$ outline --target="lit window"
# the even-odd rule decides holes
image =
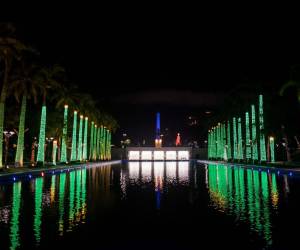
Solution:
[[[140,158],[140,152],[138,151],[129,151],[129,157],[128,155],[129,160],[139,160]]]
[[[176,160],[177,158],[176,151],[166,151],[166,160]]]
[[[154,151],[154,160],[164,160],[164,151]]]
[[[141,154],[141,159],[144,160],[152,160],[152,151],[142,151]]]
[[[178,151],[178,160],[189,160],[189,151]]]

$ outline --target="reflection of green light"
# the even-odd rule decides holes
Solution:
[[[83,150],[83,160],[87,160],[87,139],[88,123],[88,117],[85,118],[84,131],[84,135]]]
[[[245,114],[245,120],[246,134],[246,138],[245,142],[246,146],[246,159],[248,162],[251,158],[251,153],[250,136],[249,119],[249,114],[247,111]]]
[[[71,230],[73,225],[74,215],[74,207],[75,189],[75,171],[72,171],[69,176],[70,176],[70,189],[69,206],[69,230]]]
[[[270,215],[268,199],[269,199],[268,181],[268,177],[266,172],[262,172],[261,174],[262,192],[262,196],[263,212],[262,210],[263,216],[263,223],[264,232],[263,230],[265,241],[266,239],[268,245],[272,244],[272,238],[271,231],[270,226],[271,228],[270,219]]]
[[[261,207],[260,202],[260,188],[259,175],[258,171],[253,171],[253,180],[254,190],[255,198],[254,202],[255,220],[255,229],[257,232],[261,232],[262,230],[262,225],[260,220],[261,218],[260,211]]]
[[[79,131],[78,144],[77,159],[77,160],[82,161],[82,141],[83,125],[83,117],[81,114],[80,119]]]
[[[24,142],[24,137],[25,121],[26,105],[26,101],[27,99],[25,95],[23,95],[21,109],[19,125],[18,137],[17,144],[17,149],[15,158],[15,162],[21,166],[23,166],[23,160]]]
[[[258,152],[257,143],[256,126],[256,119],[255,106],[253,105],[251,105],[251,112],[252,124],[251,122],[252,128],[252,158],[253,162],[258,160]]]
[[[271,137],[269,139],[270,148],[271,158],[271,162],[275,162],[275,158],[274,147],[274,139],[275,138]]]
[[[37,162],[44,164],[44,159],[45,143],[45,139],[46,121],[46,106],[44,106],[42,107],[41,118],[40,125],[39,138],[38,149],[37,158]]]
[[[81,171],[79,170],[77,171],[76,172],[76,209],[75,207],[76,211],[77,216],[78,214],[80,209],[80,205],[81,199],[80,201],[81,191]]]
[[[36,244],[39,245],[41,236],[40,237],[41,231],[41,225],[42,207],[42,196],[43,182],[43,178],[41,177],[35,179],[35,205],[34,224],[33,226],[35,238],[36,240]]]
[[[12,213],[11,217],[10,236],[11,245],[10,249],[15,249],[19,247],[20,245],[19,226],[20,203],[21,199],[21,182],[17,182],[13,184],[13,192],[12,209],[11,213]]]
[[[59,206],[58,204],[59,210],[59,223],[58,221],[59,228],[58,230],[60,235],[63,235],[64,225],[63,216],[64,218],[64,201],[65,189],[66,173],[61,173],[59,177]]]
[[[241,160],[243,159],[243,151],[242,136],[241,120],[241,118],[238,118],[238,149],[237,147],[238,153],[238,159]]]
[[[72,142],[71,157],[71,161],[76,161],[77,159],[76,150],[77,152],[77,144],[76,146],[77,142],[77,111],[74,111],[73,123],[72,138]]]
[[[61,162],[65,163],[66,161],[67,163],[67,150],[66,146],[67,140],[67,128],[68,112],[68,107],[66,104],[64,107],[64,114],[63,127],[63,131],[61,147]]]
[[[91,125],[90,140],[89,156],[89,160],[93,159],[92,158],[93,150],[93,142],[94,138],[93,140],[94,127],[94,123],[92,120]]]
[[[230,127],[230,122],[228,119],[227,128],[227,156],[229,160],[232,159],[231,146],[231,142]]]
[[[272,204],[275,209],[277,209],[278,201],[278,192],[277,187],[276,176],[273,172],[272,174],[272,184],[271,188],[272,200]]]
[[[82,188],[81,198],[81,202],[82,214],[85,215],[86,207],[86,169],[82,169],[81,171],[82,179],[82,183],[81,190]],[[85,219],[85,217],[82,218]]]
[[[233,156],[234,160],[237,160],[238,158],[237,147],[238,149],[237,134],[236,119],[237,118],[233,117],[233,148],[234,146],[233,151]]]
[[[244,169],[240,168],[238,171],[239,175],[239,181],[240,189],[239,187],[240,195],[240,218],[241,220],[245,220],[245,209],[246,211],[245,204],[245,191],[244,174]]]
[[[265,143],[264,126],[263,108],[263,96],[261,95],[259,95],[259,129],[260,135],[259,133],[260,139],[260,161],[262,162],[266,161],[266,148]]]
[[[254,210],[254,203],[253,186],[253,182],[252,171],[251,169],[247,169],[247,181],[248,199],[248,206],[249,220],[252,228],[253,226],[254,228],[254,222],[255,224],[254,217],[255,219],[254,215],[255,211]]]

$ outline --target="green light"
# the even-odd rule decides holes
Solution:
[[[207,147],[208,153],[208,159],[212,158],[211,157],[211,151],[210,153],[211,150],[210,145],[211,147],[210,142],[210,131],[208,131],[208,141],[207,139],[208,143],[207,145],[209,146]]]
[[[45,143],[45,139],[46,121],[46,105],[42,106],[41,118],[40,125],[39,138],[38,149],[37,158],[37,162],[40,163],[44,164],[44,159]]]
[[[97,160],[97,147],[96,149],[97,141],[97,126],[95,123],[94,130],[94,136],[93,140],[94,138],[93,147],[93,159],[94,161]]]
[[[260,135],[259,133],[260,139],[260,160],[261,162],[265,162],[266,160],[266,148],[265,143],[264,126],[263,108],[263,96],[261,95],[259,95],[259,129]]]
[[[226,162],[228,159],[227,153],[226,138],[226,128],[225,124],[222,124],[223,142],[222,144],[223,148],[223,158]]]
[[[215,159],[216,159],[217,154],[217,150],[216,135],[216,128],[214,127],[212,131],[213,131],[212,140],[212,158]]]
[[[57,141],[55,140],[53,140],[53,144],[52,157],[52,164],[55,165],[56,165],[56,161],[57,151]]]
[[[15,182],[13,185],[13,191],[11,216],[10,229],[10,239],[11,245],[10,249],[17,249],[20,245],[19,226],[20,205],[21,201],[21,182]]]
[[[228,160],[231,160],[232,158],[231,145],[231,141],[230,126],[230,122],[228,119],[227,128],[227,154]]]
[[[63,235],[64,229],[64,219],[63,221],[64,215],[64,205],[65,187],[66,173],[61,173],[59,177],[59,201],[58,199],[59,205],[58,204],[59,214],[59,220],[58,224],[59,228],[58,227],[59,235],[61,236]]]
[[[90,139],[90,145],[89,152],[90,150],[89,155],[89,159],[91,160],[93,156],[93,144],[94,138],[93,140],[94,132],[94,123],[92,120],[91,125],[91,129],[90,136],[91,134]]]
[[[258,154],[257,141],[256,124],[256,117],[255,106],[253,105],[251,105],[252,121],[252,152],[252,160],[253,162],[258,160]]]
[[[23,96],[22,101],[20,117],[19,125],[18,138],[17,145],[17,149],[15,158],[15,162],[16,166],[18,166],[22,167],[23,165],[23,161],[24,143],[24,138],[25,122],[26,104],[26,96]]]
[[[269,139],[270,148],[271,158],[271,162],[274,163],[275,161],[274,145],[274,139],[275,138],[271,137]]]
[[[238,153],[238,158],[239,160],[243,160],[243,152],[242,137],[241,119],[242,118],[238,118],[238,149],[237,147]]]
[[[250,136],[249,119],[249,114],[247,111],[245,114],[245,120],[246,134],[246,138],[245,142],[246,146],[246,159],[248,162],[251,158],[251,141]]]
[[[238,149],[237,134],[236,119],[237,118],[233,117],[233,147],[234,145],[233,152],[233,156],[234,160],[237,160],[238,158]]]
[[[1,101],[0,104],[0,134],[3,135],[4,129],[3,131],[4,123],[4,102]],[[3,166],[3,160],[2,162],[3,154],[3,136],[0,136],[0,168],[4,167]]]
[[[33,228],[36,241],[36,245],[38,246],[40,242],[41,236],[41,222],[42,210],[42,204],[43,178],[41,177],[35,179],[35,206],[34,223]]]
[[[74,111],[73,123],[72,138],[72,142],[71,157],[71,161],[76,161],[77,159],[77,153],[76,155],[77,147],[77,111]]]
[[[100,142],[100,159],[103,160],[104,160],[104,157],[105,153],[104,151],[105,149],[104,135],[105,131],[104,133],[104,128],[101,124],[101,128],[100,139],[101,137]]]
[[[98,127],[96,131],[96,136],[97,134],[96,139],[96,160],[100,159],[99,158],[100,146],[100,127]]]
[[[76,172],[74,171],[72,171],[69,176],[70,180],[70,188],[69,205],[69,230],[71,230],[74,224],[73,225],[75,212],[74,206],[75,192],[75,176]]]
[[[104,160],[107,160],[107,150],[108,146],[107,139],[107,131],[104,127],[104,158],[103,156]]]
[[[109,130],[108,132],[108,139],[109,137],[108,142],[108,160],[111,160],[111,134]]]
[[[81,114],[80,119],[79,131],[78,142],[78,147],[77,156],[77,160],[82,161],[82,141],[83,125],[83,117]]]
[[[220,133],[219,124],[216,128],[216,158],[219,159],[220,155]]]
[[[85,117],[84,133],[84,137],[83,148],[83,160],[87,160],[87,139],[88,123],[88,117]]]
[[[67,150],[66,146],[67,140],[67,128],[68,112],[68,105],[65,105],[64,108],[64,114],[63,127],[63,131],[61,147],[61,157],[60,161],[64,163],[67,162]]]

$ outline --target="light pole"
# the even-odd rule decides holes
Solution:
[[[10,137],[14,135],[16,133],[13,131],[4,131],[3,134],[4,132],[5,140],[5,165],[6,169],[8,167],[7,164],[8,153],[9,147],[9,141]]]

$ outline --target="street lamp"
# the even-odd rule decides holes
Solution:
[[[16,133],[13,131],[5,131],[3,132],[5,139],[5,166],[8,167],[7,164],[8,153],[9,147],[9,141],[10,137],[14,135]]]

